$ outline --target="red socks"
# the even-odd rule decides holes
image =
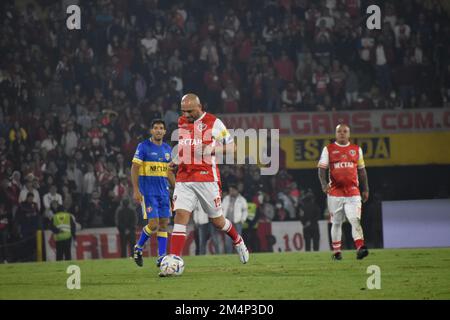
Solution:
[[[234,245],[235,245],[239,244],[242,240],[241,236],[240,236],[235,228],[231,222],[227,219],[225,219],[225,223],[223,228],[222,229],[232,240]]]
[[[186,239],[186,226],[184,225],[179,224],[175,224],[171,235],[170,244],[170,254],[175,254],[173,255],[181,256],[182,254]]]
[[[186,240],[186,226],[179,224],[175,224],[171,235],[170,242],[170,248],[169,253],[174,255],[181,256],[183,251]],[[224,226],[222,229],[232,240],[234,245],[236,245],[243,241],[241,236],[238,233],[236,229],[230,221],[226,218]]]
[[[336,242],[332,242],[333,252],[341,252],[341,241],[334,241]]]
[[[364,247],[364,239],[356,239],[358,240],[354,240],[355,246],[358,251],[363,245]]]

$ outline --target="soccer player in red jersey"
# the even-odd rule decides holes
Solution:
[[[357,259],[362,259],[369,254],[368,250],[364,243],[363,231],[360,223],[362,202],[367,202],[369,195],[368,180],[364,162],[362,149],[358,146],[350,143],[350,127],[344,124],[341,124],[336,127],[336,141],[323,149],[318,165],[319,177],[323,192],[327,194],[327,198],[328,208],[332,225],[331,233],[333,252],[333,259],[338,260],[342,260],[341,247],[342,225],[345,215],[352,226],[352,235],[357,251]],[[327,180],[327,170],[329,170],[329,183]]]
[[[223,231],[231,238],[242,263],[247,263],[249,259],[249,253],[243,240],[229,220],[224,217],[221,202],[221,192],[220,173],[216,161],[216,154],[223,152],[235,152],[234,140],[221,120],[211,114],[204,111],[198,97],[194,94],[187,94],[182,97],[181,104],[182,115],[178,122],[178,157],[174,157],[171,168],[177,167],[176,180],[173,198],[175,212],[174,225],[170,241],[170,254],[181,256],[186,241],[186,226],[194,209],[199,205],[208,216],[215,227]]]

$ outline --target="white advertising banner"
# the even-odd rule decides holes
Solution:
[[[272,222],[271,225],[272,234],[275,238],[275,242],[273,246],[273,252],[280,252],[305,251],[305,242],[303,232],[303,224],[299,221],[289,221],[285,222]],[[328,225],[328,220],[321,220],[319,223],[319,232],[320,236],[319,245],[319,251],[326,251],[330,250],[329,244]],[[311,251],[313,247],[311,243]]]
[[[408,248],[431,247],[450,247],[450,199],[437,199],[433,200],[390,201],[382,201],[383,236],[384,248]]]

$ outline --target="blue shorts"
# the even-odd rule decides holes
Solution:
[[[148,196],[143,196],[143,200],[141,204],[143,219],[167,218],[171,218],[170,201],[169,196],[164,196],[146,195]]]

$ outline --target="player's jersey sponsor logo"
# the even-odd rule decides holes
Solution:
[[[354,168],[355,164],[352,162],[336,162],[338,163],[334,163],[334,167],[335,169],[344,168]]]
[[[189,145],[189,146],[202,144],[202,139],[192,139],[188,138],[190,139],[180,139],[179,144],[182,145]]]
[[[199,123],[197,126],[197,129],[201,131],[205,130],[207,127],[207,125],[203,123]]]

